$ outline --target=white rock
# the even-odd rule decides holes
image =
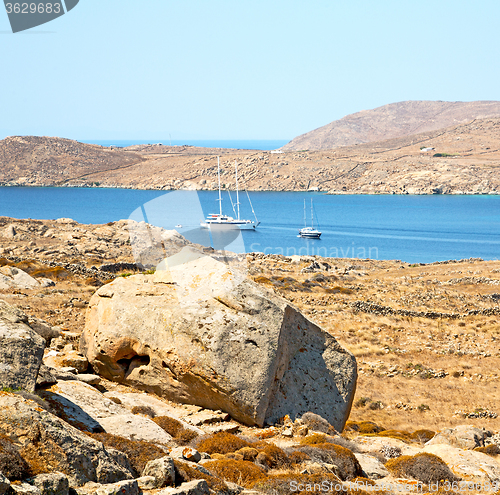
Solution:
[[[175,468],[173,459],[169,456],[164,456],[164,457],[150,461],[146,465],[141,475],[144,477],[147,476],[151,476],[155,479],[154,488],[162,488],[162,487],[174,485],[175,481]]]
[[[469,450],[465,450],[444,444],[436,444],[432,445],[425,445],[423,451],[429,453],[434,454],[441,458],[455,474],[461,477],[465,480],[474,480],[483,482],[487,481],[492,482],[500,482],[500,464],[490,456],[481,452]]]
[[[179,459],[186,460],[194,462],[199,462],[201,459],[201,454],[195,449],[188,447],[181,446],[174,448],[170,451],[170,456],[175,459]]]
[[[168,488],[160,491],[156,495],[209,495],[210,491],[207,482],[204,480],[194,480],[189,482],[183,483],[178,487],[174,488]]]
[[[370,453],[379,452],[382,447],[386,445],[398,448],[401,450],[402,455],[407,455],[411,456],[420,453],[421,449],[394,438],[386,437],[375,437],[357,436],[354,441],[361,453]]]
[[[4,266],[0,268],[0,275],[3,275],[0,279],[0,289],[13,287],[23,289],[39,288],[40,284],[37,280],[22,270],[18,268],[9,266]]]
[[[171,443],[172,437],[149,418],[132,414],[128,409],[106,397],[92,386],[77,380],[68,380],[59,382],[43,394],[60,403],[64,410],[66,415],[75,421],[86,425],[90,431],[94,431],[100,426],[108,433],[134,440],[141,440],[164,444]]]
[[[433,438],[426,443],[426,445],[442,444],[446,444],[457,447],[471,450],[475,448],[484,446],[487,435],[485,430],[471,425],[460,425],[453,428],[448,428],[438,432]]]
[[[372,479],[378,479],[386,477],[390,474],[383,464],[376,458],[372,456],[365,454],[355,453],[354,455],[358,460],[367,478]]]
[[[42,493],[38,487],[25,483],[20,483],[22,484],[17,484],[11,485],[11,489],[14,494],[35,495],[42,495]]]
[[[117,483],[102,485],[96,490],[95,495],[139,495],[139,488],[138,484],[136,480],[125,480]]]

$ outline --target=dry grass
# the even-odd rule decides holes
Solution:
[[[477,447],[473,449],[476,451],[481,452],[491,456],[494,457],[498,456],[500,453],[500,447],[495,444],[491,444],[483,447]]]
[[[0,438],[0,472],[11,481],[22,480],[28,478],[32,473],[32,469],[20,453],[16,446],[11,443],[7,438],[2,435]]]
[[[363,474],[361,466],[352,451],[342,446],[330,443],[325,443],[308,446],[296,446],[297,450],[306,454],[314,461],[319,462],[324,462],[335,465],[339,468],[340,476],[343,480],[351,480]]]
[[[333,474],[324,473],[320,474],[308,474],[290,473],[271,474],[265,480],[255,481],[251,486],[253,489],[268,495],[288,495],[295,492],[299,493],[295,487],[303,487],[302,493],[328,493],[341,495],[346,493],[340,486],[338,478]],[[368,493],[361,490],[350,490],[349,492],[358,495],[364,495]]]
[[[386,468],[395,476],[415,479],[427,484],[446,481],[453,482],[462,479],[455,475],[441,458],[433,454],[425,453],[421,453],[414,456],[402,456],[395,459],[390,459],[386,464]]]
[[[339,294],[301,293],[279,289],[279,293],[288,298],[308,316],[336,337],[339,342],[357,357],[359,372],[354,406],[350,419],[357,421],[372,421],[392,430],[413,431],[417,429],[438,430],[466,422],[492,430],[500,430],[500,391],[498,386],[500,379],[500,356],[498,352],[500,337],[500,316],[469,316],[459,319],[436,319],[395,315],[383,316],[353,311],[350,304],[353,300],[368,301],[398,310],[431,311],[462,314],[471,309],[487,309],[499,305],[489,295],[500,292],[500,286],[486,283],[447,283],[451,280],[468,277],[500,280],[500,261],[454,263],[438,265],[412,266],[406,263],[388,261],[338,260],[327,261],[338,268],[322,274],[337,275],[336,284],[346,286],[354,291],[353,295]],[[499,418],[465,418],[455,414],[456,411],[472,412],[479,408],[498,413]],[[300,273],[301,266],[289,266],[289,274],[300,282],[314,275]],[[354,272],[343,273],[350,265],[356,265],[364,274],[359,276]],[[272,263],[268,262],[261,273],[272,278]],[[433,373],[442,370],[448,374],[443,378],[433,378]],[[420,370],[417,375],[412,376],[410,372]],[[481,356],[486,351],[490,356]]]
[[[201,439],[197,444],[197,449],[201,452],[205,452],[209,454],[226,454],[235,452],[245,447],[251,447],[252,445],[247,441],[235,435],[224,432],[220,432],[206,438]]]
[[[266,479],[267,477],[266,473],[259,467],[253,463],[248,461],[229,459],[231,460],[218,460],[210,461],[204,464],[207,469],[215,474],[219,477],[227,481],[233,482],[245,487],[251,487],[258,481]]]
[[[166,416],[158,416],[153,418],[153,421],[159,426],[172,436],[176,442],[180,445],[187,445],[199,436],[196,432],[189,429],[185,428],[181,422],[173,418]]]
[[[154,444],[143,441],[134,441],[114,435],[106,433],[93,433],[95,434],[90,434],[93,438],[103,443],[105,446],[113,448],[126,454],[130,462],[131,466],[135,472],[136,476],[140,476],[147,462],[167,455],[165,451]]]
[[[221,480],[213,476],[208,475],[192,467],[188,463],[178,460],[174,460],[175,472],[176,485],[180,485],[182,483],[194,480],[204,479],[207,483],[210,489],[217,494],[224,494],[229,492],[227,485]]]

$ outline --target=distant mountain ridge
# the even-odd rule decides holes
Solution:
[[[382,106],[374,109],[361,111],[347,116],[297,137],[280,149],[289,151],[296,150],[323,150],[408,136],[419,133],[433,131],[468,122],[477,119],[500,117],[500,101],[455,102],[435,101],[403,101]]]

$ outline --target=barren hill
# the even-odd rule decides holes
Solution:
[[[142,189],[169,190],[176,189],[217,190],[217,155],[221,158],[221,181],[226,189],[234,189],[234,162],[238,163],[240,186],[250,190],[269,191],[306,191],[310,189],[334,193],[351,194],[500,194],[500,118],[478,119],[446,128],[387,140],[317,151],[288,151],[277,153],[267,151],[200,148],[184,146],[143,145],[117,150],[55,138],[25,137],[8,138],[0,142],[0,185],[49,186],[53,185],[114,187]]]
[[[28,136],[13,136],[0,141],[0,182],[7,183],[14,181],[20,185],[24,183],[31,185],[56,185],[73,178],[86,176],[99,171],[107,171],[137,163],[143,160],[140,155],[113,150],[96,145],[82,143],[67,139],[50,137]]]
[[[404,101],[348,115],[341,119],[299,136],[295,138],[281,149],[286,150],[325,150],[339,147],[384,140],[432,131],[478,119],[493,117],[500,117],[500,101],[456,102],[432,101]]]

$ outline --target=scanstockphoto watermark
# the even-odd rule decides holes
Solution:
[[[25,2],[21,1],[4,0],[5,7],[13,33],[21,32],[57,19],[74,8],[79,2],[79,0],[38,0]]]
[[[372,484],[364,481],[348,482],[337,482],[329,480],[324,480],[318,483],[302,482],[294,480],[289,483],[290,493],[321,493],[356,492],[363,490],[367,492],[378,492],[382,491],[393,492],[410,492],[423,493],[424,487],[423,483],[419,482],[412,483],[384,482],[380,482]]]
[[[329,246],[325,245],[317,246],[308,244],[299,248],[292,246],[285,247],[281,246],[265,246],[256,242],[250,245],[250,252],[261,252],[265,254],[277,254],[287,256],[299,255],[300,256],[317,256],[333,258],[371,259],[378,260],[379,256],[378,247],[359,246],[354,243],[344,246]]]
[[[454,493],[459,492],[463,493],[468,492],[497,492],[500,487],[499,482],[484,482],[464,481],[456,482],[444,481],[433,483],[426,485],[419,481],[402,481],[387,482],[383,481],[371,482],[360,480],[352,482],[337,482],[328,480],[324,480],[316,483],[304,482],[294,480],[289,483],[290,493],[321,493],[356,492],[363,491],[368,492],[409,493],[413,492],[418,493],[426,493],[449,492]]]

